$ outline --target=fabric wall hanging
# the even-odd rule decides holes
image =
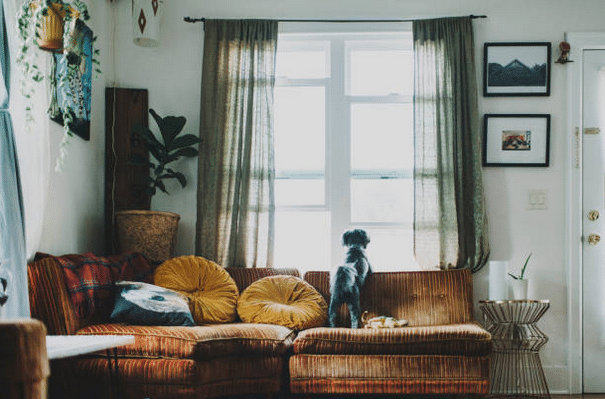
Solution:
[[[53,70],[51,74],[51,104],[49,108],[49,115],[52,120],[62,125],[67,121],[70,131],[86,140],[90,140],[90,126],[93,59],[93,32],[82,20],[77,20],[74,34],[72,38],[72,46],[68,53],[53,53]]]

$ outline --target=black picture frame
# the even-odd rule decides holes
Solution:
[[[509,42],[507,43],[484,43],[483,92],[484,97],[536,96],[550,96],[551,66],[551,42]]]
[[[483,154],[482,153],[483,166],[513,167],[549,167],[550,139],[550,114],[484,114],[484,121]]]

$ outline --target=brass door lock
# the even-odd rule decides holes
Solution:
[[[600,214],[597,210],[593,210],[589,212],[587,216],[588,220],[593,221],[599,220]]]
[[[595,246],[599,243],[601,239],[600,235],[596,234],[590,234],[587,240],[589,244]]]

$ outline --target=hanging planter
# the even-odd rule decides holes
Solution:
[[[65,18],[66,12],[63,8],[63,4],[55,3],[49,6],[46,12],[46,15],[43,15],[40,21],[40,25],[37,31],[37,38],[36,42],[39,48],[46,51],[59,51],[63,49],[64,18]],[[29,6],[35,9],[41,6],[39,3],[33,3]]]
[[[66,148],[70,137],[77,133],[74,128],[75,103],[72,92],[81,92],[81,87],[72,87],[75,82],[82,81],[82,69],[91,72],[92,64],[100,65],[96,57],[100,50],[92,50],[92,43],[96,39],[90,35],[90,52],[82,49],[84,27],[90,32],[85,23],[90,17],[87,7],[81,0],[75,0],[70,3],[60,0],[28,0],[22,7],[18,17],[19,36],[21,40],[20,52],[17,57],[17,63],[21,66],[23,74],[21,84],[21,91],[26,100],[25,128],[29,131],[34,121],[33,114],[33,96],[35,92],[35,86],[46,78],[52,83],[53,99],[48,111],[53,120],[57,120],[57,112],[61,113],[59,120],[63,126],[64,134],[57,169],[59,169],[66,155]],[[51,76],[47,77],[38,65],[40,49],[52,53],[51,61],[53,66]],[[66,65],[62,68],[65,72],[57,78],[56,65],[60,62]],[[59,101],[54,96],[58,89],[62,91]],[[100,73],[99,69],[95,68],[96,73]]]

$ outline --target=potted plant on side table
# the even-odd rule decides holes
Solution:
[[[512,278],[510,286],[512,291],[513,299],[517,300],[528,299],[528,281],[525,277],[526,268],[527,268],[529,260],[533,254],[530,253],[527,257],[523,266],[519,274],[517,275],[510,273],[507,274]]]
[[[167,166],[184,157],[195,157],[199,155],[199,149],[195,146],[200,143],[200,138],[192,134],[180,135],[186,123],[186,118],[182,116],[171,116],[161,117],[151,108],[149,112],[153,117],[160,131],[159,138],[149,129],[140,124],[134,124],[134,132],[144,140],[153,159],[148,159],[138,156],[133,156],[130,160],[130,164],[149,166],[151,170],[147,192],[151,197],[159,191],[169,194],[165,184],[165,180],[176,179],[184,189],[187,184],[187,177],[183,174]],[[124,210],[116,213],[116,227],[118,250],[121,253],[134,251],[141,252],[151,259],[157,261],[173,258],[180,215],[170,212],[143,210]]]

